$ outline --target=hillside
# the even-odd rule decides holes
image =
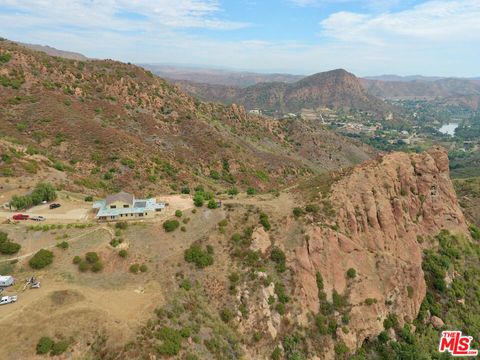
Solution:
[[[19,176],[27,173],[25,162],[48,166],[64,172],[73,183],[67,183],[71,188],[100,192],[128,189],[150,193],[160,190],[176,190],[193,183],[200,183],[220,189],[234,185],[253,186],[259,190],[266,190],[279,186],[284,186],[307,174],[348,166],[370,157],[374,153],[367,147],[333,134],[318,126],[309,127],[309,133],[322,135],[322,146],[312,158],[305,157],[296,151],[288,133],[278,123],[247,115],[242,107],[200,102],[142,68],[109,60],[76,61],[51,56],[24,48],[8,41],[1,41],[0,46],[1,59],[0,78],[2,89],[1,98],[0,128],[5,148],[15,149],[13,154],[5,154],[7,160],[0,163],[2,175]],[[38,163],[29,157],[37,153],[48,159]],[[339,146],[347,150],[338,152]]]
[[[218,85],[198,84],[190,82],[180,81],[176,83],[189,93],[204,100],[215,101],[227,104],[236,103],[244,106],[249,109],[256,108],[283,113],[291,112],[295,113],[304,108],[314,109],[324,107],[347,110],[352,109],[371,112],[379,118],[395,110],[394,108],[366,92],[358,78],[344,70],[339,69],[309,76],[293,83],[276,82],[262,83],[244,88],[222,86]]]
[[[426,99],[442,99],[446,104],[461,105],[475,110],[479,109],[480,103],[480,81],[472,79],[448,78],[443,79],[431,80],[395,81],[387,81],[362,79],[361,83],[370,94],[383,99],[411,99],[415,98]]]
[[[51,56],[56,56],[67,59],[75,60],[84,61],[88,60],[88,58],[82,54],[75,52],[60,50],[53,47],[47,45],[43,45],[23,43],[18,44],[21,45],[32,50],[39,51],[43,52]]]
[[[266,74],[250,72],[234,71],[181,66],[148,64],[139,64],[143,67],[151,71],[160,77],[172,80],[184,80],[197,83],[202,83],[212,85],[218,85],[242,87],[246,87],[260,83],[271,82],[279,82],[292,83],[303,78],[305,76],[288,74]]]

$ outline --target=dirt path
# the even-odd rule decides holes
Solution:
[[[104,230],[108,232],[111,236],[113,239],[114,235],[114,231],[110,228],[106,226],[101,226],[103,227],[98,227],[86,232],[77,235],[73,237],[68,240],[69,243],[74,242],[85,236],[95,232],[99,230]],[[8,262],[22,259],[27,258],[35,254],[39,249],[38,250],[19,256],[7,259],[4,259],[0,260],[0,263],[4,262]],[[55,244],[54,244],[49,245],[41,248],[45,249],[48,249],[53,248],[57,246],[57,241]]]

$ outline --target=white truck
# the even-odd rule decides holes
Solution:
[[[17,301],[17,296],[15,295],[11,295],[13,296],[4,296],[0,298],[0,305],[2,305],[12,303]]]

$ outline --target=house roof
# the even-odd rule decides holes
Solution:
[[[102,217],[118,216],[122,214],[135,214],[142,213],[150,211],[154,211],[165,208],[165,203],[161,202],[157,203],[155,198],[145,199],[135,201],[135,206],[140,202],[141,207],[134,206],[129,208],[120,208],[110,209],[103,201],[99,201],[94,203],[93,207],[99,209],[97,214],[97,218]]]
[[[107,196],[105,200],[105,202],[107,206],[114,202],[119,201],[132,205],[133,205],[134,199],[134,195],[123,191],[116,194]]]

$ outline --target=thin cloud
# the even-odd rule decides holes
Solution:
[[[136,27],[153,28],[158,26],[176,28],[201,28],[217,30],[232,30],[244,28],[251,25],[247,23],[224,20],[217,17],[223,13],[219,2],[215,0],[96,0],[89,1],[85,0],[73,0],[69,1],[59,0],[24,0],[20,1],[10,0],[3,0],[1,5],[13,11],[17,11],[23,15],[28,24],[37,25],[53,25],[65,24],[86,27],[114,28],[118,30],[131,29]]]
[[[374,15],[349,12],[342,12],[334,13],[321,22],[323,36],[346,42],[362,42],[379,45],[392,44],[392,41],[406,41],[410,40],[423,41],[437,41],[445,43],[452,41],[480,40],[480,1],[459,0],[457,1],[430,1],[416,6],[411,9],[397,12],[390,12]]]

